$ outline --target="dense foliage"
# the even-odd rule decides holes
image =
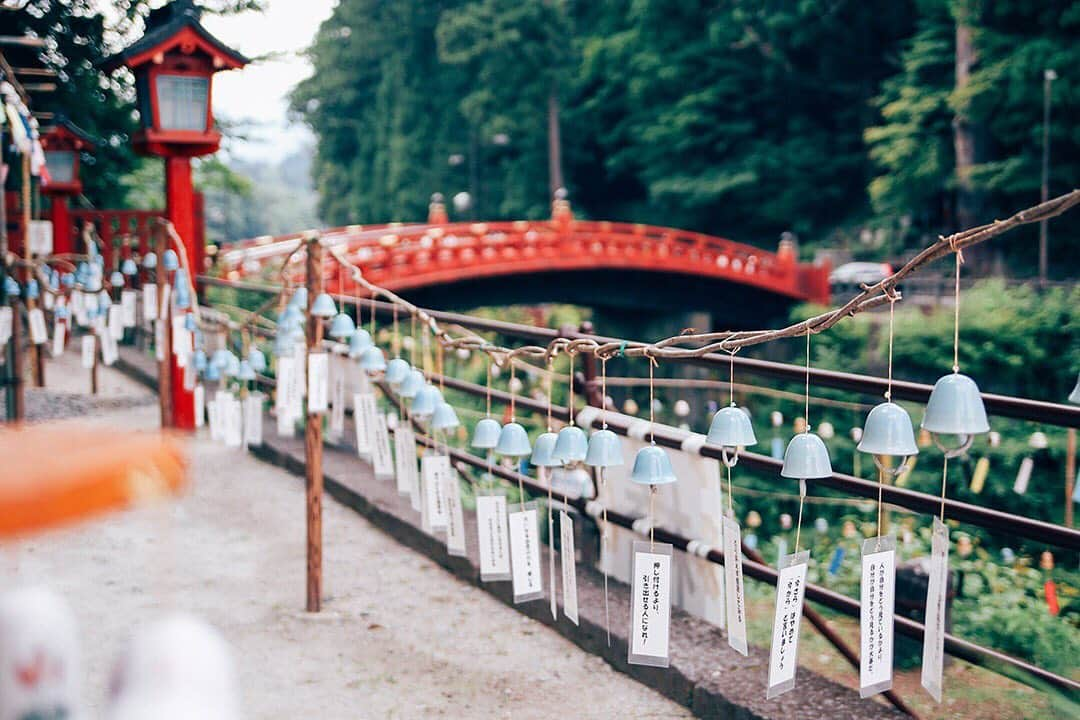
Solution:
[[[439,2],[343,0],[324,24],[310,52],[317,72],[294,92],[294,108],[315,130],[320,141],[314,167],[324,219],[333,224],[423,217],[430,192],[472,193],[471,217],[543,217],[550,199],[549,118],[554,114],[561,129],[561,168],[578,214],[692,227],[771,247],[782,230],[798,232],[807,244],[842,244],[859,255],[900,254],[926,237],[1027,205],[1038,196],[1042,134],[1043,69],[1059,70],[1051,89],[1051,193],[1076,186],[1080,164],[1074,68],[1080,5],[1064,0],[1043,3],[918,0],[884,4],[821,0],[798,3],[673,3],[657,0],[512,2],[508,0],[443,0]],[[86,199],[98,207],[124,205],[123,176],[139,166],[128,139],[135,126],[130,76],[103,77],[95,65],[138,32],[148,0],[123,0],[107,17],[89,0],[32,0],[24,12],[3,15],[14,31],[50,37],[49,63],[61,72],[58,92],[40,97],[38,110],[59,110],[102,141],[96,153],[84,155]],[[975,149],[962,175],[976,214],[958,212],[957,117],[964,117]],[[1068,241],[1079,224],[1070,218],[1057,222],[1051,235],[1054,272],[1065,276],[1078,255]],[[1022,270],[1031,266],[1033,227],[993,244]],[[969,79],[957,83],[957,32],[969,27],[975,56]],[[233,219],[243,213],[243,193],[225,194],[208,204]],[[204,2],[212,13],[259,6],[256,0]],[[222,222],[240,236],[250,222]]]
[[[593,217],[637,220],[696,228],[770,246],[781,231],[794,231],[810,244],[826,240],[858,252],[897,254],[935,234],[1027,206],[1039,198],[1044,68],[1058,70],[1051,88],[1051,193],[1068,190],[1080,179],[1077,78],[1080,3],[1070,0],[983,2],[979,0],[909,0],[894,3],[818,0],[804,2],[720,3],[625,0],[610,2],[479,0],[404,1],[342,0],[310,49],[316,72],[294,94],[294,109],[312,126],[321,143],[314,168],[324,217],[333,224],[423,218],[429,193],[471,191],[478,217],[544,217],[549,202],[548,121],[550,109],[558,110],[565,181],[578,213]],[[1076,255],[1068,242],[1078,223],[1068,219],[1055,226],[1051,253],[1062,276]],[[998,244],[1030,266],[1033,227]],[[971,37],[971,75],[957,81],[960,31]],[[956,146],[961,140],[972,141],[958,173]]]
[[[126,205],[127,188],[133,183],[127,176],[145,163],[132,150],[130,136],[139,127],[135,107],[134,83],[130,73],[123,72],[107,75],[100,70],[99,64],[140,33],[143,19],[154,4],[149,0],[116,0],[110,13],[102,12],[103,3],[93,0],[32,0],[19,12],[3,11],[0,17],[4,22],[3,34],[26,35],[48,38],[43,61],[58,73],[55,92],[35,95],[33,110],[62,114],[96,140],[95,150],[82,153],[84,197],[94,207],[122,207]],[[230,13],[261,7],[261,0],[217,0],[202,4],[208,12]],[[136,205],[145,208],[162,207],[160,203]]]

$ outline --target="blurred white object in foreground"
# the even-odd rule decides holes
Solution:
[[[82,718],[81,693],[81,665],[75,618],[68,604],[56,593],[46,588],[28,587],[0,593],[0,720],[22,720],[26,718]]]
[[[235,720],[239,717],[236,693],[236,671],[230,649],[220,633],[206,623],[190,615],[176,614],[159,620],[140,630],[124,650],[113,672],[107,718],[113,720]]]

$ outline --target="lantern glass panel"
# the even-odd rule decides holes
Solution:
[[[205,77],[170,75],[163,74],[156,78],[160,129],[165,130],[193,130],[203,132],[207,130],[207,108],[209,79]]]
[[[53,183],[71,183],[74,179],[74,171],[75,153],[72,151],[50,150],[45,152],[46,168]]]

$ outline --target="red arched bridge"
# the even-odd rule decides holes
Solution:
[[[555,220],[350,226],[325,230],[320,234],[327,245],[342,247],[369,281],[433,306],[460,307],[550,301],[574,302],[600,307],[730,310],[735,302],[739,310],[758,315],[764,306],[779,307],[802,301],[829,303],[828,265],[798,263],[792,246],[783,243],[777,253],[700,233],[639,224],[581,220],[556,216]],[[260,275],[267,266],[277,267],[298,246],[300,234],[272,238],[265,237],[230,245],[218,255],[215,273],[235,280]],[[352,293],[355,289],[347,277],[341,280],[336,262],[326,264],[327,288]],[[302,283],[303,265],[297,259],[287,272]]]

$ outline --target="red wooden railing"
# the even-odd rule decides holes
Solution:
[[[71,211],[76,248],[81,251],[85,249],[79,245],[83,230],[87,223],[92,223],[97,234],[101,239],[103,247],[102,251],[108,257],[108,250],[125,246],[120,252],[125,258],[131,249],[136,249],[140,255],[148,251],[151,223],[154,218],[165,216],[163,210],[117,210],[77,209]]]
[[[553,221],[509,221],[478,223],[418,224],[393,224],[364,227],[352,226],[322,230],[321,235],[327,245],[346,248],[350,260],[363,268],[366,279],[392,290],[399,291],[475,278],[547,272],[604,269],[633,269],[719,278],[760,288],[795,299],[829,303],[828,265],[798,263],[792,248],[784,246],[776,253],[726,239],[683,230],[639,224],[565,219]],[[234,280],[257,274],[267,262],[280,261],[298,246],[300,234],[272,238],[266,237],[238,243],[222,254],[218,271]],[[337,287],[337,264],[327,263],[327,278]],[[302,274],[302,266],[297,262],[289,273]]]
[[[70,214],[77,251],[86,251],[81,245],[82,232],[87,223],[92,223],[102,243],[102,252],[110,259],[129,257],[133,249],[141,256],[149,250],[152,222],[154,218],[166,217],[166,210],[94,209],[73,209]],[[203,248],[205,243],[204,201],[202,193],[195,193],[194,200],[196,238],[191,239],[196,248]]]

